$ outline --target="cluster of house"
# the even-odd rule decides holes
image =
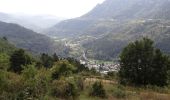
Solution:
[[[92,69],[92,68],[99,72],[103,74],[107,74],[108,72],[113,71],[117,72],[119,70],[120,66],[120,64],[118,63],[113,64],[105,63],[100,64],[93,62],[86,61],[80,60],[80,63],[84,65],[90,69]]]

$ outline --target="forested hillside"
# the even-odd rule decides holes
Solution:
[[[5,37],[1,37],[0,40],[0,52],[2,53],[11,54],[15,49],[16,51],[16,47],[8,42],[7,38]]]
[[[72,37],[73,39],[78,38],[85,36],[87,40],[89,36],[90,37],[94,38],[93,39],[92,41],[85,41],[82,45],[87,52],[87,56],[90,58],[107,60],[110,59],[110,60],[118,56],[124,45],[139,38],[141,38],[145,36],[152,38],[156,43],[155,45],[164,51],[164,52],[169,53],[170,49],[169,45],[167,45],[167,41],[169,40],[170,36],[169,32],[170,28],[170,6],[169,8],[170,1],[168,0],[113,0],[107,0],[100,4],[98,5],[88,13],[78,18],[63,21],[46,31],[50,36],[65,37],[69,38]],[[110,50],[114,50],[114,52],[110,52]]]
[[[134,100],[138,99],[145,100],[151,100],[149,99],[157,100],[158,98],[162,100],[169,100],[170,96],[170,90],[169,86],[170,82],[170,75],[169,71],[170,65],[170,61],[169,57],[153,46],[153,41],[147,38],[143,38],[142,40],[138,40],[127,45],[125,47],[121,53],[120,58],[120,63],[119,70],[115,71],[110,71],[106,74],[100,73],[100,70],[96,70],[80,63],[80,62],[72,58],[61,58],[55,54],[52,56],[44,53],[36,57],[30,54],[22,49],[16,48],[7,41],[5,37],[0,39],[1,48],[0,46],[0,100],[23,100],[28,99],[39,100],[43,99],[52,100],[112,100],[125,100],[130,99]]]
[[[18,47],[23,48],[29,51],[36,53],[54,53],[56,48],[55,45],[54,41],[48,37],[37,33],[16,24],[7,23],[3,22],[0,22],[0,36],[2,37],[6,37],[9,42],[17,46]]]

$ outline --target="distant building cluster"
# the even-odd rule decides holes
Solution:
[[[95,62],[90,61],[80,60],[80,63],[84,65],[90,69],[92,69],[92,68],[97,70],[95,71],[97,71],[103,74],[107,74],[108,72],[113,71],[117,72],[119,70],[120,66],[120,64],[119,63],[111,64],[106,63],[100,64],[98,64]]]

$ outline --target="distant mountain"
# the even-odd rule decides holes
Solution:
[[[39,16],[26,15],[12,14],[0,13],[0,21],[11,23],[15,23],[25,27],[29,29],[33,30],[37,32],[41,32],[40,33],[47,28],[51,27],[59,22],[65,18],[60,18],[55,16],[47,15],[37,15]]]
[[[87,57],[96,59],[105,60],[110,60],[114,58],[117,58],[124,47],[130,42],[132,42],[136,40],[136,39],[140,39],[143,37],[148,37],[155,41],[155,45],[156,47],[161,49],[164,52],[170,54],[170,44],[169,46],[170,38],[170,21],[164,21],[146,20],[142,21],[138,20],[136,20],[131,21],[123,23],[109,31],[111,33],[102,37],[89,42],[86,42],[83,46],[87,52]]]
[[[83,46],[87,52],[87,56],[90,58],[100,59],[103,60],[107,60],[112,59],[118,56],[123,47],[128,43],[135,40],[145,36],[147,36],[151,38],[155,41],[157,47],[161,48],[164,52],[169,53],[170,53],[170,48],[168,44],[167,46],[167,43],[170,39],[170,0],[106,0],[101,4],[99,4],[93,9],[88,13],[78,18],[63,21],[45,31],[51,36],[64,37],[69,37],[78,38],[83,36],[87,36],[94,37],[94,40],[85,42],[83,42]]]
[[[88,33],[92,34],[96,32],[92,30],[99,30],[107,28],[108,27],[103,26],[99,26],[100,24],[105,23],[107,24],[108,21],[113,21],[113,23],[118,20],[120,21],[125,20],[144,19],[163,19],[170,20],[170,9],[169,4],[170,6],[170,1],[168,0],[107,0],[101,4],[99,4],[92,10],[88,13],[79,18],[72,19],[63,21],[57,24],[53,27],[48,29],[46,33],[50,34],[49,35],[65,37],[66,36],[77,36]]]
[[[96,6],[93,10],[83,16],[85,18],[92,18],[92,19],[96,18],[107,19],[105,18],[122,19],[132,19],[136,18],[141,19],[170,19],[170,10],[169,8],[170,0],[107,0],[102,4],[100,4]]]
[[[13,44],[18,47],[23,48],[29,51],[36,53],[54,53],[56,49],[56,47],[55,42],[48,37],[37,33],[32,31],[32,30],[27,29],[16,24],[7,23],[3,22],[0,22],[0,37],[6,37],[8,40],[9,41]]]

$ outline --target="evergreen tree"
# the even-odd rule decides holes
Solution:
[[[53,58],[47,54],[43,53],[43,55],[42,53],[40,58],[43,66],[47,68],[49,68],[53,66]]]
[[[11,55],[10,60],[10,70],[11,70],[17,73],[21,73],[22,69],[23,70],[22,66],[24,66],[28,64],[31,64],[32,62],[31,58],[28,54],[27,55],[23,49],[18,49],[20,50],[17,50]]]

